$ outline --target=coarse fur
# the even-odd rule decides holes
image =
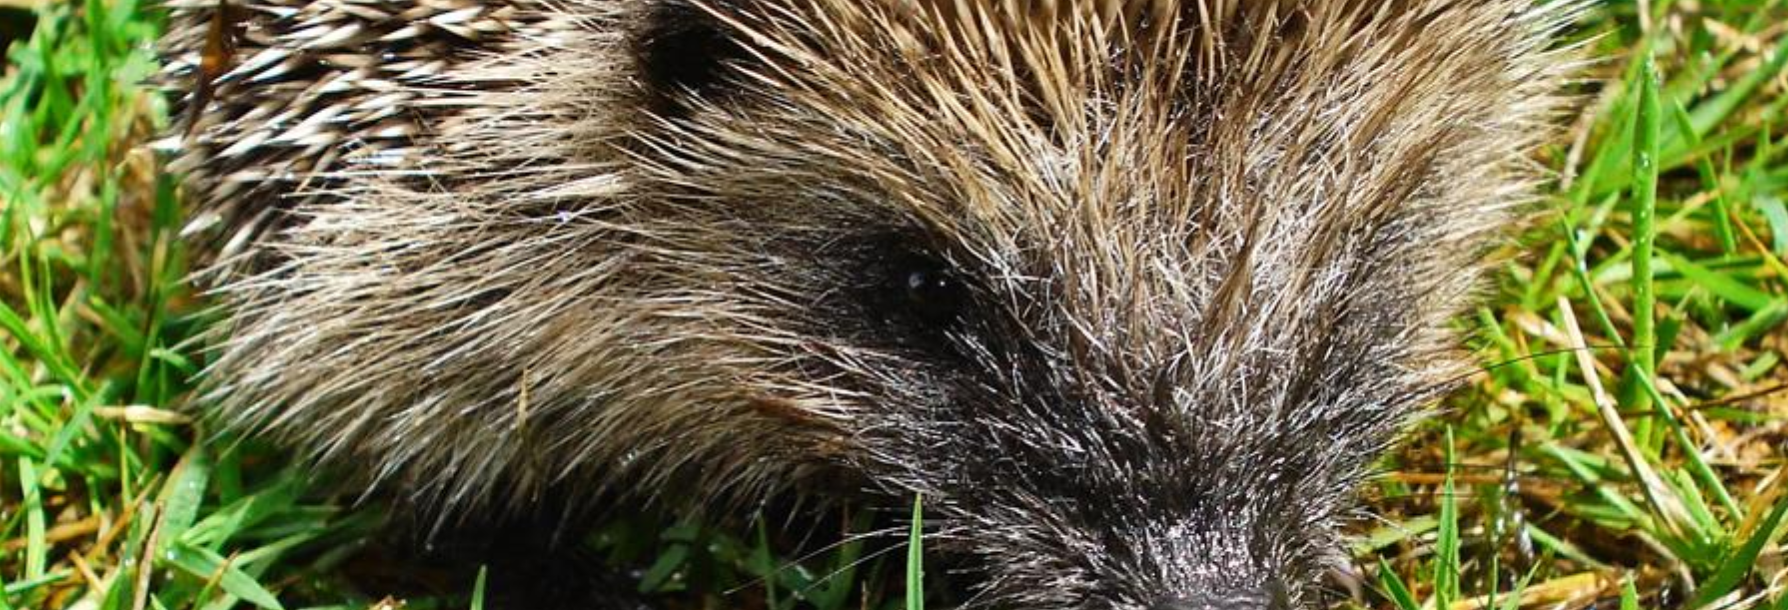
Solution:
[[[188,233],[212,245],[207,284],[225,313],[199,402],[226,428],[266,436],[453,518],[523,510],[538,497],[629,494],[685,509],[724,510],[795,488],[896,502],[922,493],[934,543],[979,565],[979,602],[1025,609],[1305,608],[1360,477],[1398,432],[1467,370],[1446,322],[1470,301],[1486,247],[1541,177],[1524,156],[1544,135],[1568,61],[1546,48],[1578,3],[1519,0],[1177,0],[994,2],[822,0],[254,0],[178,0],[166,47],[186,116],[177,164],[201,206]],[[220,26],[235,48],[216,50]]]

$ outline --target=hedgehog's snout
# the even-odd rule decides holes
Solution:
[[[1192,597],[1171,599],[1154,604],[1147,610],[1288,610],[1284,607],[1271,605],[1269,600],[1253,596],[1215,598],[1201,595]]]
[[[1135,545],[1122,544],[1112,550],[1116,556],[1128,556],[1129,569],[1119,569],[1102,575],[1104,595],[1109,596],[1111,610],[1291,610],[1310,607],[1293,592],[1308,589],[1308,574],[1297,558],[1278,555],[1268,549],[1279,544],[1267,541],[1300,538],[1303,534],[1280,531],[1276,527],[1257,524],[1232,523],[1224,526],[1189,532],[1176,527],[1138,535],[1134,532],[1119,532],[1120,540],[1145,541]]]
[[[1148,606],[1147,610],[1291,610],[1291,605],[1285,593],[1285,586],[1279,580],[1271,580],[1262,586],[1246,590],[1205,590],[1182,596],[1168,597]]]
[[[1293,610],[1283,584],[1277,580],[1272,580],[1260,586],[1245,588],[1206,588],[1183,594],[1164,596],[1147,606],[1145,610]]]

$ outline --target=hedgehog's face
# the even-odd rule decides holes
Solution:
[[[1473,128],[1446,99],[1420,99],[1447,70],[1403,65],[1410,57],[1366,54],[1415,24],[1358,14],[1295,18],[1264,35],[1259,15],[1237,15],[1233,40],[1157,26],[1124,30],[1094,16],[1015,17],[998,9],[958,8],[974,14],[897,15],[872,4],[860,11],[831,7],[826,15],[709,17],[690,7],[655,12],[639,45],[647,90],[661,120],[642,129],[642,192],[668,205],[649,211],[662,226],[654,252],[674,268],[724,269],[724,280],[693,291],[713,299],[702,335],[742,345],[735,380],[762,414],[782,413],[838,463],[892,494],[923,494],[941,546],[977,557],[985,573],[984,600],[1034,609],[1138,609],[1285,608],[1309,604],[1334,542],[1334,525],[1363,469],[1452,370],[1439,327],[1467,286],[1480,228],[1449,226],[1467,187],[1435,178],[1463,174]],[[1322,28],[1363,34],[1318,65],[1296,46]],[[1247,74],[1193,75],[1243,59],[1223,54],[1251,47],[1284,60]],[[1496,12],[1459,9],[1430,19],[1501,19]],[[1450,49],[1456,62],[1493,49]],[[978,37],[981,26],[1002,32],[1000,41]]]
[[[853,317],[828,317],[830,327],[855,332],[820,335],[825,345],[850,345],[855,357],[821,366],[862,399],[852,401],[862,423],[856,439],[868,453],[857,466],[898,493],[923,493],[936,547],[973,554],[984,571],[985,598],[1013,608],[1193,610],[1289,608],[1312,601],[1314,583],[1335,544],[1333,526],[1366,460],[1372,459],[1407,400],[1400,396],[1382,403],[1349,402],[1353,387],[1326,388],[1323,383],[1386,383],[1400,374],[1347,344],[1323,328],[1288,313],[1282,328],[1255,331],[1305,336],[1225,337],[1231,325],[1258,325],[1248,313],[1212,313],[1198,296],[1171,293],[1197,281],[1182,264],[1196,255],[1171,256],[1141,244],[1036,230],[1004,236],[1017,247],[995,257],[966,255],[949,246],[915,252],[922,239],[879,244],[855,258],[827,260],[858,269],[867,286]],[[1086,257],[1124,251],[1125,266]]]

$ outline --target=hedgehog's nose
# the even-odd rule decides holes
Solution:
[[[1267,610],[1266,606],[1256,604],[1254,600],[1243,599],[1227,600],[1189,599],[1175,599],[1157,603],[1149,608],[1149,610]]]
[[[1210,595],[1196,595],[1188,597],[1171,599],[1157,602],[1147,610],[1288,610],[1281,599],[1276,596],[1232,595],[1219,597]]]
[[[1249,607],[1242,601],[1226,604],[1211,600],[1175,599],[1160,602],[1150,607],[1149,610],[1242,610]]]

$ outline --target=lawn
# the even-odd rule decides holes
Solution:
[[[1788,608],[1788,564],[1780,539],[1788,504],[1788,178],[1783,106],[1788,103],[1788,0],[1641,0],[1597,5],[1567,39],[1593,56],[1559,139],[1534,155],[1558,177],[1502,248],[1488,303],[1459,322],[1484,368],[1393,456],[1370,485],[1347,552],[1352,565],[1331,578],[1333,606],[1373,608]],[[310,471],[249,440],[207,443],[181,403],[204,362],[196,340],[214,315],[188,286],[179,189],[147,145],[168,124],[167,105],[150,85],[161,12],[149,0],[0,2],[0,334],[0,609],[454,608],[480,605],[478,566],[459,564],[414,569],[397,584],[383,577],[389,523],[378,507],[329,494]],[[616,515],[583,545],[645,598],[672,608],[912,608],[906,593],[923,587],[934,607],[948,605],[958,589],[941,568],[918,580],[905,517],[831,508],[820,515],[767,513],[754,520],[702,524],[670,515]]]

